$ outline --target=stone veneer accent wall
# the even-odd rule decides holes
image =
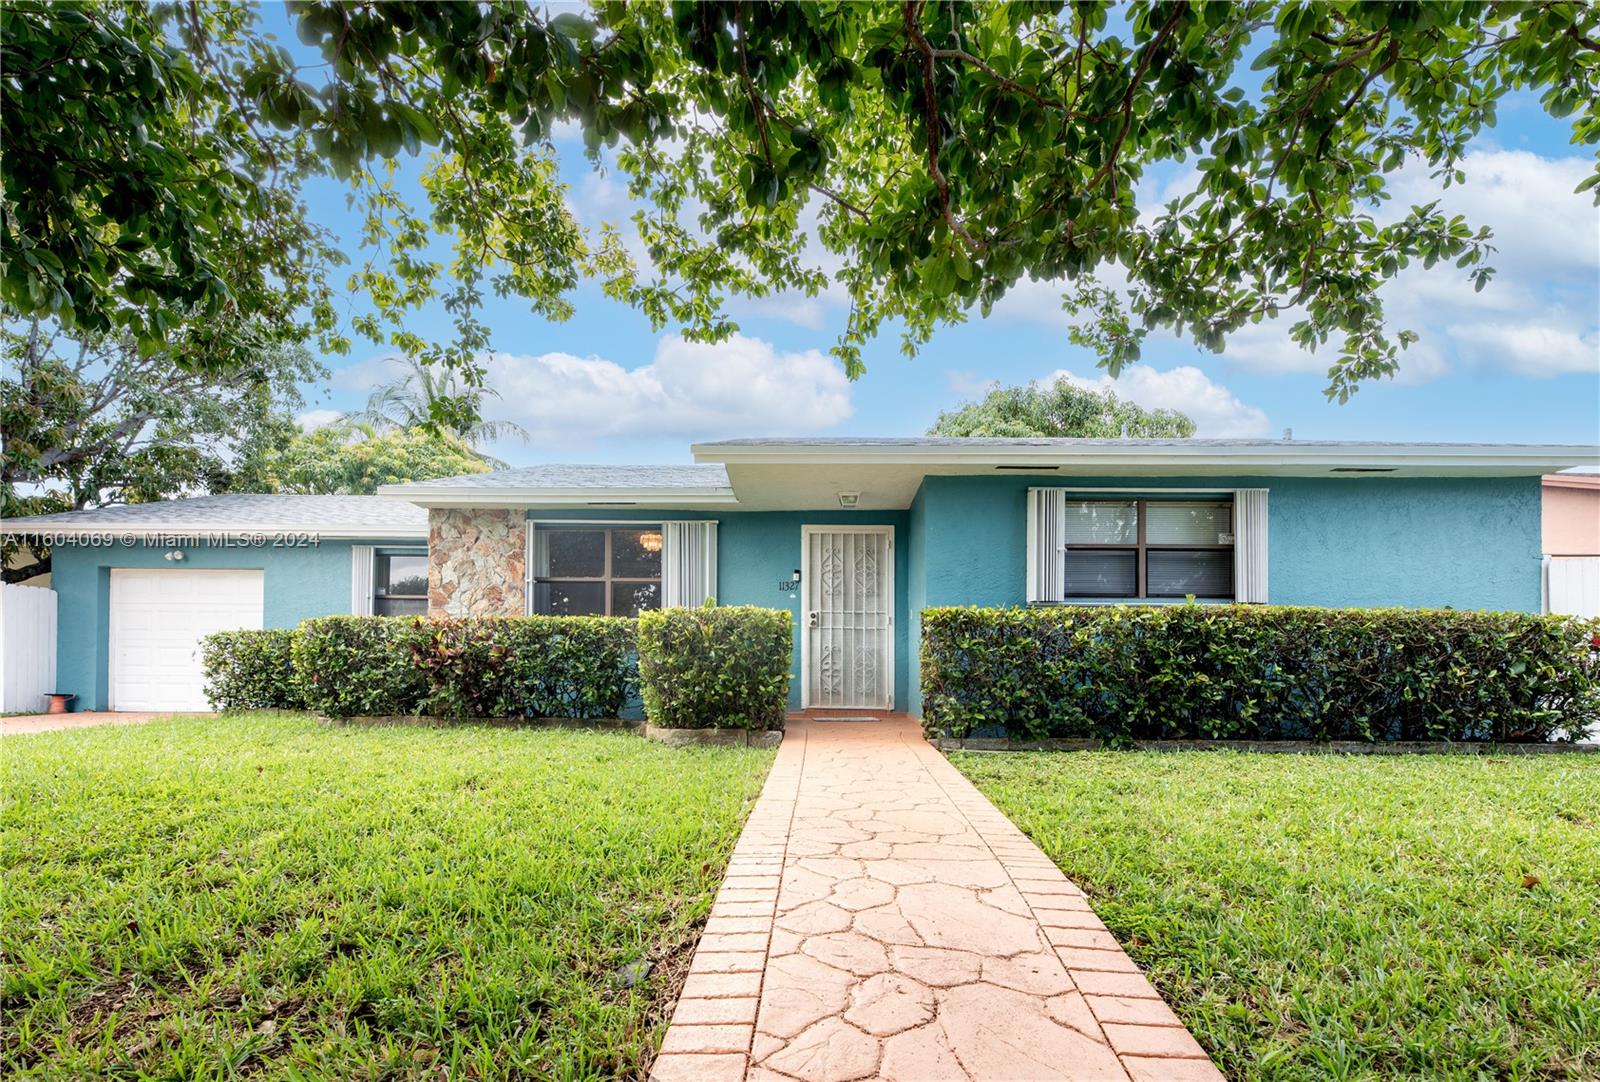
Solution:
[[[521,509],[430,509],[429,514],[429,611],[430,615],[469,616],[523,615],[525,611],[525,511]]]

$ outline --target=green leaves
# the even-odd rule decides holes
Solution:
[[[291,651],[296,632],[290,629],[267,629],[217,632],[203,638],[201,645],[206,698],[214,710],[226,712],[253,710],[299,710],[305,707],[300,684],[294,673]]]
[[[1600,654],[1589,647],[1600,623],[1562,616],[1421,610],[1373,610],[1191,605],[1168,606],[1058,607],[1024,609],[935,608],[923,612],[922,680],[925,724],[931,734],[962,736],[999,727],[1014,740],[1091,736],[1115,745],[1149,739],[1521,741],[1580,738],[1600,723]]]
[[[363,429],[360,425],[332,424],[308,433],[296,432],[288,438],[263,448],[243,464],[252,488],[260,491],[309,494],[374,494],[381,485],[486,472],[490,467],[464,440],[445,434],[433,433],[419,427],[380,432]]]
[[[331,717],[423,714],[451,718],[518,717],[615,718],[637,687],[633,620],[605,617],[519,617],[470,619],[332,616],[305,621],[292,633],[291,650],[295,674],[307,708]]]
[[[1061,379],[1046,387],[1035,385],[991,389],[980,402],[966,404],[954,412],[943,412],[927,434],[958,437],[1134,438],[1185,438],[1194,435],[1195,423],[1183,413],[1169,409],[1148,409],[1123,400],[1112,391],[1083,388]]]
[[[236,330],[246,315],[277,337],[347,349],[350,331],[475,378],[492,335],[479,316],[488,294],[520,298],[541,318],[565,319],[578,281],[596,276],[607,295],[705,341],[733,333],[726,299],[843,288],[852,311],[833,353],[857,376],[864,345],[891,323],[912,354],[940,328],[986,312],[1024,277],[1063,282],[1072,340],[1095,350],[1109,372],[1138,359],[1147,334],[1170,329],[1216,351],[1242,326],[1285,313],[1300,344],[1337,350],[1327,392],[1338,399],[1394,371],[1405,338],[1389,328],[1376,292],[1411,262],[1452,262],[1482,289],[1489,237],[1424,209],[1379,229],[1374,215],[1396,170],[1418,158],[1448,184],[1506,93],[1533,91],[1551,115],[1571,118],[1575,143],[1600,144],[1600,7],[1553,0],[1514,5],[1135,0],[1109,35],[1107,4],[604,4],[551,18],[530,4],[375,5],[343,0],[294,0],[296,32],[325,62],[302,73],[241,6],[67,6],[20,0],[0,10],[7,51],[0,298],[12,311],[96,333],[117,329],[188,368],[227,367],[247,351]],[[590,234],[570,217],[549,136],[561,123],[576,125],[595,161],[610,146],[640,208],[635,223],[649,268],[641,271],[609,222]],[[331,275],[350,256],[307,222],[302,185],[322,173],[344,181],[364,214],[358,311],[341,327]],[[1195,191],[1161,209],[1138,205],[1147,169],[1193,156],[1201,163]],[[420,156],[428,207],[413,208],[395,194],[391,172]],[[409,327],[420,309],[437,302],[454,321],[447,340],[427,341]]]
[[[698,609],[671,608],[640,613],[638,642],[641,688],[646,714],[652,724],[668,728],[720,728],[781,731],[787,706],[792,652],[792,616],[788,611],[751,607],[717,607],[710,603]]]

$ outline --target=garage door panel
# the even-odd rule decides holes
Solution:
[[[110,623],[110,679],[112,708],[128,710],[207,710],[204,692],[199,640],[216,631],[263,627],[263,573],[259,570],[117,569],[111,572]]]

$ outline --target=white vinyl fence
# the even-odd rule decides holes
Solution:
[[[1591,618],[1600,618],[1600,556],[1576,556],[1572,557],[1546,557],[1544,562],[1545,582],[1545,608],[1546,612],[1568,614]]]
[[[0,712],[44,712],[45,696],[56,691],[57,595],[52,589],[4,583],[0,588]]]

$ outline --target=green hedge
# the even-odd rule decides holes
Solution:
[[[721,728],[755,730],[782,730],[787,706],[792,644],[792,619],[789,611],[751,607],[713,607],[709,605],[695,609],[667,609],[644,612],[639,618],[639,664],[645,713],[652,724],[669,728]]]
[[[380,617],[330,616],[305,620],[296,630],[292,647],[293,662],[307,708],[330,717],[419,714],[430,693],[428,674],[414,663],[413,644],[423,637],[421,627],[426,621],[416,617]]]
[[[622,617],[525,617],[419,621],[410,644],[412,662],[428,676],[429,690],[422,712],[449,717],[552,717],[585,718],[616,717],[638,686],[635,621]]]
[[[295,632],[294,663],[308,708],[331,717],[370,715],[424,715],[444,717],[616,717],[637,687],[634,621],[620,618],[540,616],[472,619],[334,616],[308,620]]]
[[[214,709],[224,711],[267,709],[303,709],[305,704],[292,665],[291,648],[295,632],[287,629],[220,631],[201,640],[206,696]]]
[[[1424,740],[1525,742],[1576,738],[1600,724],[1600,622],[1557,616],[1436,610],[1381,610],[1189,605],[1007,609],[939,608],[923,612],[922,685],[925,728],[933,735],[964,736],[982,732],[1022,740],[1083,736],[1118,743],[1142,739]]]

